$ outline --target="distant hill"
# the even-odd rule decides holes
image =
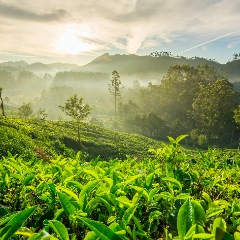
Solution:
[[[105,53],[84,66],[79,66],[75,64],[61,63],[44,64],[39,62],[37,63],[29,64],[23,61],[13,62],[8,62],[0,63],[0,70],[5,70],[11,72],[18,72],[22,70],[27,70],[37,74],[41,74],[45,73],[54,74],[58,72],[74,71],[77,72],[94,72],[111,74],[112,70],[117,70],[121,75],[123,82],[127,82],[132,83],[133,80],[139,80],[143,82],[160,81],[170,67],[176,65],[188,64],[195,67],[199,65],[206,64],[216,68],[225,70],[227,73],[231,82],[240,81],[240,59],[231,61],[225,64],[221,64],[213,60],[196,57],[189,59],[184,57],[166,56],[159,56],[155,57],[151,56],[140,56],[132,54],[128,55],[120,55],[118,54],[112,55]]]
[[[22,71],[23,70],[31,71],[32,72],[36,74],[42,74],[46,73],[50,74],[54,74],[61,71],[70,71],[75,70],[79,68],[79,66],[75,64],[63,63],[56,63],[46,64],[39,62],[29,64],[23,61],[18,61],[14,62],[10,61],[8,62],[6,62],[0,63],[0,70],[5,70],[13,73]]]
[[[114,70],[117,70],[121,75],[126,76],[131,76],[139,80],[145,81],[152,78],[157,80],[162,78],[166,74],[169,67],[176,65],[188,64],[188,65],[196,67],[196,66],[206,64],[216,68],[225,70],[227,72],[230,81],[235,81],[240,80],[240,60],[231,61],[225,64],[221,64],[213,60],[206,59],[197,57],[189,59],[183,57],[163,56],[154,57],[150,56],[124,55],[115,54],[117,55],[111,55],[106,53],[87,64],[79,68],[83,71],[93,71],[110,73]]]
[[[6,66],[16,68],[23,68],[28,66],[29,64],[27,62],[23,61],[14,61],[16,62],[12,61],[7,61],[9,62],[4,62],[0,64],[2,66]]]
[[[138,72],[148,72],[165,73],[170,66],[177,65],[187,64],[195,66],[202,64],[208,64],[208,65],[220,68],[222,67],[221,64],[216,62],[207,60],[202,58],[188,59],[181,57],[177,58],[170,56],[162,56],[158,57],[146,56],[140,56],[132,54],[130,55],[120,55],[118,54],[114,55],[110,55],[106,53],[92,61],[86,65],[81,68],[89,71],[96,71],[111,72],[113,68],[124,74],[135,74]]]

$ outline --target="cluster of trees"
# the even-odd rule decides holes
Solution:
[[[240,53],[237,53],[233,54],[233,60],[237,60],[240,59]]]
[[[210,144],[225,146],[236,146],[240,132],[237,124],[239,117],[239,94],[234,90],[232,85],[228,80],[226,74],[222,71],[206,65],[202,65],[195,68],[188,65],[181,65],[171,67],[163,78],[160,84],[154,85],[150,83],[147,87],[129,90],[125,97],[126,101],[119,106],[120,127],[130,132],[135,132],[158,139],[164,139],[169,135],[175,137],[179,135],[188,133],[191,137],[191,143],[206,146]]]
[[[174,56],[170,53],[172,52],[165,52],[161,51],[161,52],[156,51],[154,52],[153,52],[149,55],[152,57],[162,57],[163,56],[170,57]]]

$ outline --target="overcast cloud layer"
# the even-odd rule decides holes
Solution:
[[[180,54],[190,56],[194,55],[211,56],[221,62],[232,56],[236,52],[240,52],[240,0],[127,0],[116,1],[112,0],[68,0],[42,0],[38,1],[26,0],[0,0],[0,61],[8,60],[23,59],[31,61],[55,61],[83,63],[105,52],[116,53],[149,54],[152,50],[165,51],[172,51],[175,55]]]

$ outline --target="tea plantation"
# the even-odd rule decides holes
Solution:
[[[240,151],[229,150],[209,149],[205,151],[184,149],[179,143],[187,136],[180,136],[176,139],[169,138],[169,143],[160,143],[140,136],[117,133],[95,126],[87,125],[82,130],[82,139],[83,147],[82,152],[78,152],[75,129],[74,125],[68,122],[55,122],[30,120],[0,119],[0,134],[1,138],[0,149],[2,154],[0,164],[0,239],[27,239],[31,240],[46,239],[56,239],[67,240],[82,239],[91,240],[100,239],[104,240],[133,239],[185,239],[215,239],[219,240],[240,239]]]

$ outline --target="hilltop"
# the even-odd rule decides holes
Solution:
[[[115,158],[126,159],[126,155],[140,158],[148,155],[149,148],[154,148],[159,147],[160,142],[140,135],[115,132],[111,130],[103,128],[97,125],[89,124],[82,126],[81,135],[83,148],[80,149],[77,139],[77,126],[69,121],[47,121],[6,118],[0,117],[0,136],[1,134],[0,151],[2,156],[7,156],[9,152],[14,155],[16,154],[28,158],[35,156],[47,160],[57,155],[62,155],[66,157],[74,157],[77,152],[81,150],[87,160],[100,156],[102,158],[106,159]]]
[[[166,74],[168,69],[172,66],[179,65],[189,65],[194,67],[207,64],[208,65],[215,68],[222,69],[227,72],[230,81],[236,81],[240,79],[240,59],[229,62],[225,64],[220,64],[214,60],[196,57],[190,59],[183,57],[167,55],[159,56],[155,57],[151,56],[125,55],[121,55],[117,54],[113,55],[106,53],[84,66],[80,68],[83,71],[87,71],[102,72],[111,73],[113,69],[116,69],[121,75],[126,76],[133,76],[137,79],[144,81],[151,78],[160,79]]]

